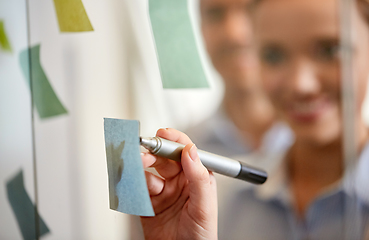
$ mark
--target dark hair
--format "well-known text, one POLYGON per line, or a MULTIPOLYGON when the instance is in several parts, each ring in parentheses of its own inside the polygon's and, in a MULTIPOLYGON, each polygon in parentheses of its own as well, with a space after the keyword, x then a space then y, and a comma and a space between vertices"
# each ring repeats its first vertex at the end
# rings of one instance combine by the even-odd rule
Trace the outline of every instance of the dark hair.
MULTIPOLYGON (((366 22, 368 25, 369 23, 369 0, 356 0, 357 5, 359 13, 361 14, 363 18, 366 22)), ((251 11, 254 10, 255 6, 259 4, 262 0, 253 0, 250 4, 250 9, 251 11)))
POLYGON ((362 16, 368 25, 369 23, 369 1, 367 0, 357 0, 357 5, 359 12, 362 16))

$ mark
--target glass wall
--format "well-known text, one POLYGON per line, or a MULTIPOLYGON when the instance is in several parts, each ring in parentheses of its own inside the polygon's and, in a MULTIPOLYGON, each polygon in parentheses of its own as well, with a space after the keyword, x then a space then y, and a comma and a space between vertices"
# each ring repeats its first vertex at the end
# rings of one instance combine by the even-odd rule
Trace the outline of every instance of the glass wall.
POLYGON ((172 127, 186 132, 199 148, 242 161, 265 169, 269 175, 267 183, 259 186, 218 175, 219 225, 219 239, 239 239, 245 235, 255 239, 363 239, 368 236, 369 197, 366 190, 369 180, 367 176, 369 155, 367 128, 369 112, 367 93, 369 31, 366 1, 306 0, 212 0, 182 1, 176 6, 157 0, 53 0, 2 0, 0 6, 0 239, 139 239, 143 237, 138 218, 109 209, 108 175, 104 139, 103 118, 139 119, 141 136, 154 136, 158 128, 172 127), (176 46, 178 41, 180 50, 186 49, 197 56, 197 60, 169 51, 166 56, 183 59, 186 64, 176 68, 176 63, 166 62, 177 75, 192 71, 193 62, 201 62, 209 88, 163 88, 164 68, 160 47, 176 46), (189 31, 182 35, 193 33, 195 44, 186 46, 187 39, 176 39, 176 23, 183 24, 174 13, 175 9, 188 18, 189 31), (172 29, 155 29, 153 7, 158 7, 155 17, 162 16, 172 29))

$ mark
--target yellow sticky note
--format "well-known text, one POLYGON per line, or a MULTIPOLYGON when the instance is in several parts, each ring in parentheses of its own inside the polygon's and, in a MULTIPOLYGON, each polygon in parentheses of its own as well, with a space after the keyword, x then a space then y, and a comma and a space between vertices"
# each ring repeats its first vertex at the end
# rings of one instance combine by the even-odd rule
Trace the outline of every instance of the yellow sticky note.
POLYGON ((12 52, 12 49, 10 43, 6 34, 3 20, 0 20, 0 46, 3 50, 7 51, 12 52))
POLYGON ((73 32, 92 31, 94 30, 91 24, 81 0, 54 0, 59 26, 61 32, 73 32))

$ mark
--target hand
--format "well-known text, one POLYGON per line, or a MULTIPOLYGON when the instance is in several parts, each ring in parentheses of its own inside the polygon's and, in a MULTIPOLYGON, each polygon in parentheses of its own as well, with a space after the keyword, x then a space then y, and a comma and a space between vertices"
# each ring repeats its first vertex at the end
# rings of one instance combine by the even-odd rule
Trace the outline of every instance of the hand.
POLYGON ((213 174, 206 169, 202 164, 197 154, 197 148, 185 134, 173 129, 161 129, 157 131, 157 136, 186 145, 182 152, 181 163, 171 160, 155 156, 145 152, 142 157, 144 167, 154 167, 162 178, 156 176, 152 173, 146 172, 147 183, 151 199, 156 216, 154 217, 141 217, 141 221, 144 231, 145 239, 189 239, 193 240, 202 239, 217 239, 217 202, 216 183, 213 174))

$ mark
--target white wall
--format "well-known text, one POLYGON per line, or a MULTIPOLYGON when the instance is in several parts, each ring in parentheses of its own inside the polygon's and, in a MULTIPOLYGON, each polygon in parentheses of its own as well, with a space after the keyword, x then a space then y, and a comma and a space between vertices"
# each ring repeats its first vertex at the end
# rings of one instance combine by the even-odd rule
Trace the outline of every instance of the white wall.
MULTIPOLYGON (((103 129, 103 117, 139 119, 141 123, 141 135, 152 136, 159 127, 174 127, 182 129, 203 119, 214 110, 221 97, 221 88, 218 81, 211 81, 211 89, 193 90, 163 90, 159 73, 148 15, 148 5, 146 0, 83 0, 86 11, 94 28, 94 32, 74 33, 60 33, 53 2, 49 0, 29 0, 30 9, 31 45, 41 44, 41 63, 50 82, 61 101, 68 110, 68 115, 42 120, 35 114, 35 129, 39 211, 52 232, 42 239, 128 239, 128 228, 127 215, 110 210, 108 206, 108 188, 103 129)), ((14 50, 12 55, 0 53, 0 175, 2 183, 9 174, 22 166, 25 170, 26 189, 34 200, 30 105, 30 92, 20 71, 18 60, 18 53, 27 47, 25 9, 25 0, 0 1, 0 17, 5 19, 7 28, 14 50)), ((20 234, 14 216, 6 199, 4 184, 0 184, 0 239, 20 239, 20 234)), ((193 11, 195 3, 191 0, 190 7, 193 11)))

